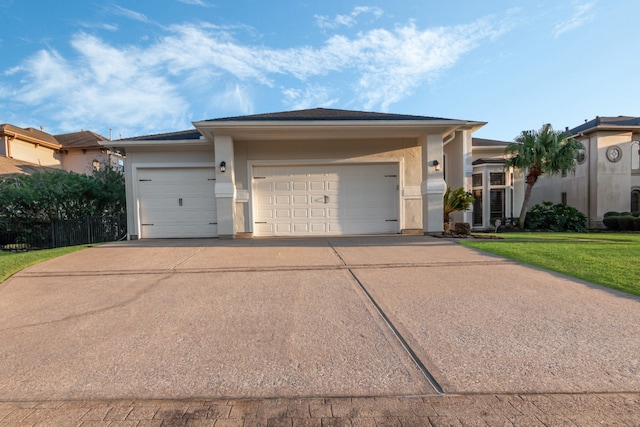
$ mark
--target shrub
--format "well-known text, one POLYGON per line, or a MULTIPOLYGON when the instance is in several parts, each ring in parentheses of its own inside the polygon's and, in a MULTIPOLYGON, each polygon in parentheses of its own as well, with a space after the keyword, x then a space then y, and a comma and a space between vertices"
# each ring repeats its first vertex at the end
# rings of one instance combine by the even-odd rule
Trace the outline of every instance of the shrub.
POLYGON ((631 213, 632 215, 632 216, 636 217, 640 217, 640 211, 635 211, 631 213))
POLYGON ((620 216, 620 213, 616 211, 608 211, 610 212, 606 212, 603 216, 605 218, 613 216, 620 216))
POLYGON ((603 219, 603 223, 607 229, 612 230, 618 230, 619 228, 618 220, 619 216, 605 216, 603 219))
POLYGON ((633 224, 633 229, 636 231, 640 231, 640 217, 634 217, 633 224))
POLYGON ((583 213, 572 207, 565 204, 554 204, 551 202, 543 202, 543 203, 532 207, 528 212, 526 217, 525 228, 536 230, 565 231, 570 231, 581 232, 586 231, 587 223, 587 218, 583 213))
POLYGON ((618 221, 618 226, 619 230, 626 231, 628 231, 633 230, 634 218, 634 217, 630 215, 627 215, 623 216, 617 217, 618 221))

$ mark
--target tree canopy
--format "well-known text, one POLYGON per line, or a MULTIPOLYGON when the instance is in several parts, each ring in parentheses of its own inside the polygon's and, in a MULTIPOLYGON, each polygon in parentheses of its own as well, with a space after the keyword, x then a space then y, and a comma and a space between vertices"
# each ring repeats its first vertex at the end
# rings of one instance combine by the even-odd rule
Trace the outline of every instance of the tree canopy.
POLYGON ((114 215, 125 211, 125 187, 123 174, 111 166, 104 165, 90 176, 58 170, 40 172, 29 175, 12 175, 0 181, 0 219, 10 219, 48 221, 60 219, 82 218, 89 216, 114 215))
POLYGON ((504 153, 508 156, 504 167, 513 167, 526 173, 526 186, 523 204, 519 219, 519 225, 523 228, 532 189, 540 176, 544 174, 553 175, 575 171, 577 155, 580 149, 584 148, 580 142, 572 138, 568 132, 555 131, 550 124, 546 124, 538 131, 532 130, 524 131, 511 143, 506 148, 504 153))

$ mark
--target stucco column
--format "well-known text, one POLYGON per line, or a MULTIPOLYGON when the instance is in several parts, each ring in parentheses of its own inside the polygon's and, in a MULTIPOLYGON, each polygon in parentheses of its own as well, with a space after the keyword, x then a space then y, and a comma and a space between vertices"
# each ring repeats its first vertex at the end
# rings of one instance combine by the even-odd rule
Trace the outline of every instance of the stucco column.
POLYGON ((235 183, 234 152, 233 141, 230 136, 222 135, 216 135, 214 138, 214 143, 216 170, 216 179, 215 188, 217 219, 218 234, 220 238, 233 238, 235 231, 234 215, 236 194, 235 183), (225 172, 221 171, 221 165, 224 161, 225 172))
POLYGON ((438 134, 431 134, 420 137, 420 143, 422 150, 422 179, 421 188, 423 211, 423 230, 425 234, 430 234, 441 233, 443 230, 443 197, 446 187, 442 171, 443 161, 443 142, 442 135, 438 134), (439 162, 439 167, 434 166, 434 161, 439 162))
MULTIPOLYGON (((462 131, 463 139, 463 157, 464 181, 463 186, 466 191, 472 192, 472 182, 473 166, 472 161, 472 131, 468 130, 462 131)), ((472 208, 463 212, 463 222, 472 224, 473 219, 472 212, 472 208)))

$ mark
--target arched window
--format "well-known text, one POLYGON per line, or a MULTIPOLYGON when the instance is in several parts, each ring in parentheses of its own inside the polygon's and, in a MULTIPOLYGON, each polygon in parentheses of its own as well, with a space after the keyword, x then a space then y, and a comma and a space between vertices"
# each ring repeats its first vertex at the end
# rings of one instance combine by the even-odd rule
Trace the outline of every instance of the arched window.
POLYGON ((631 167, 632 171, 639 172, 640 172, 640 142, 638 141, 632 141, 631 146, 631 167))
POLYGON ((633 189, 631 193, 631 212, 636 212, 640 211, 640 189, 633 189))

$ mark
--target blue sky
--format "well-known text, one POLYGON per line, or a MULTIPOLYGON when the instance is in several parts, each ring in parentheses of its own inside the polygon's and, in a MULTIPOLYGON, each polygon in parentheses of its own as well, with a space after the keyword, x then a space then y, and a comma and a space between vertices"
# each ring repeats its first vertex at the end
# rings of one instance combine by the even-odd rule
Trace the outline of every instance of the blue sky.
POLYGON ((221 117, 319 107, 422 115, 489 122, 474 136, 510 141, 525 129, 536 129, 548 121, 557 129, 576 126, 596 116, 640 115, 637 103, 640 97, 637 18, 640 14, 640 2, 633 0, 473 0, 451 1, 423 0, 234 0, 0 0, 3 29, 0 36, 0 122, 26 127, 43 127, 52 134, 89 129, 108 137, 111 128, 114 138, 189 129, 192 121, 221 117))

